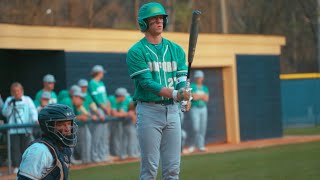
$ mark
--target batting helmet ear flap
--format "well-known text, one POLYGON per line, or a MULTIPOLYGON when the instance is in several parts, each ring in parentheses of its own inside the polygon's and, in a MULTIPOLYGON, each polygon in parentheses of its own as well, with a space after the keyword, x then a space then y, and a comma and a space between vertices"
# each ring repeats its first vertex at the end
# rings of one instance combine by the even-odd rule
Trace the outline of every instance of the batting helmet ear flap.
POLYGON ((167 16, 163 16, 164 20, 163 21, 163 29, 165 29, 168 23, 168 17, 167 16))
POLYGON ((146 21, 147 20, 140 20, 138 21, 141 31, 144 32, 148 29, 148 25, 146 21))

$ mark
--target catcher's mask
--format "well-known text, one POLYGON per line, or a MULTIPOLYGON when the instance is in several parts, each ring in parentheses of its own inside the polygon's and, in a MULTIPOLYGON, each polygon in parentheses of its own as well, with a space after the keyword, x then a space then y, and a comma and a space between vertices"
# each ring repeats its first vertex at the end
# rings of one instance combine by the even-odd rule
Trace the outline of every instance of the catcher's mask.
POLYGON ((38 120, 40 127, 44 134, 48 136, 59 143, 61 145, 67 147, 73 147, 76 145, 77 141, 77 125, 75 122, 75 117, 76 117, 72 109, 69 107, 65 105, 59 104, 50 104, 46 106, 39 112, 38 119, 38 120), (58 122, 64 122, 66 121, 71 121, 70 125, 67 125, 68 130, 69 134, 64 134, 64 133, 58 130, 57 126, 58 122))

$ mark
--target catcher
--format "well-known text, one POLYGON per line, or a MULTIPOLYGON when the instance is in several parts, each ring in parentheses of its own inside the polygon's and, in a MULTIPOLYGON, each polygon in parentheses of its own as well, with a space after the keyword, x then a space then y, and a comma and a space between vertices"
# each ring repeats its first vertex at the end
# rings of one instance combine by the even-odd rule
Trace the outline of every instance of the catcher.
POLYGON ((44 107, 39 113, 38 120, 40 127, 43 133, 42 137, 34 141, 26 150, 23 154, 22 159, 17 176, 17 180, 44 179, 67 179, 69 170, 70 161, 70 157, 72 153, 71 148, 75 146, 77 141, 76 130, 77 132, 77 126, 75 122, 75 117, 76 117, 71 108, 67 106, 59 104, 50 104, 44 107))

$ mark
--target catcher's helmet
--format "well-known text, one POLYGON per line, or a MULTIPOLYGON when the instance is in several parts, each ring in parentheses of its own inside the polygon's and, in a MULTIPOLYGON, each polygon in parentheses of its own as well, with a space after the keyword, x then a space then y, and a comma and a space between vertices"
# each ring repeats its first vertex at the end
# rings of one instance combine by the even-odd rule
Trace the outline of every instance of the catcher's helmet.
POLYGON ((168 15, 165 10, 163 6, 161 4, 154 2, 144 4, 139 10, 138 19, 138 21, 140 28, 141 31, 144 32, 148 29, 148 25, 146 21, 147 18, 160 15, 163 15, 164 20, 163 23, 163 28, 165 28, 167 23, 168 23, 168 15))
POLYGON ((65 105, 59 104, 50 104, 46 106, 39 112, 38 119, 38 120, 40 127, 44 134, 48 136, 59 143, 61 145, 67 147, 73 147, 76 145, 77 141, 77 125, 75 122, 75 117, 76 117, 72 109, 69 107, 65 105), (64 135, 56 129, 55 123, 59 121, 71 121, 71 134, 69 135, 64 135))

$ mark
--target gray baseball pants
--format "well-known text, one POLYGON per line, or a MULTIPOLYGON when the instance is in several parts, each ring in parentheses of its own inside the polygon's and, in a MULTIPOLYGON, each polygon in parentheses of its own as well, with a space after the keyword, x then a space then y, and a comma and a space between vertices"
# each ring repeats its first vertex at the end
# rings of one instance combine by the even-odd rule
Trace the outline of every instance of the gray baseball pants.
POLYGON ((192 145, 198 147, 199 149, 205 147, 205 138, 207 126, 207 119, 208 115, 207 108, 206 106, 202 107, 192 107, 190 111, 191 118, 192 122, 193 137, 191 140, 192 145))
POLYGON ((168 180, 175 179, 179 179, 180 165, 181 136, 181 126, 180 122, 179 109, 176 104, 170 105, 164 105, 151 103, 147 103, 139 102, 136 108, 137 116, 137 132, 141 151, 140 174, 140 180, 155 180, 157 176, 157 172, 160 159, 161 160, 162 170, 162 179, 168 180))

